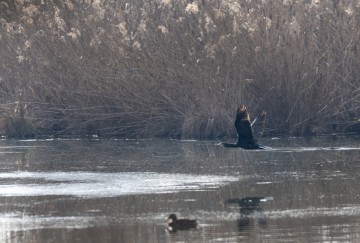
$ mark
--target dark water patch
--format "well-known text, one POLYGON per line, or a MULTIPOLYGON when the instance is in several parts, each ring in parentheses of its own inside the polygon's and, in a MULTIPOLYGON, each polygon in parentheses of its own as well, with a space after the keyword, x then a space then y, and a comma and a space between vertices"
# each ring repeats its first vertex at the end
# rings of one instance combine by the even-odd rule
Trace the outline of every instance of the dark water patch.
POLYGON ((280 148, 272 148, 265 151, 280 152, 300 152, 325 151, 337 151, 360 150, 360 147, 301 147, 295 148, 287 147, 284 147, 280 148))

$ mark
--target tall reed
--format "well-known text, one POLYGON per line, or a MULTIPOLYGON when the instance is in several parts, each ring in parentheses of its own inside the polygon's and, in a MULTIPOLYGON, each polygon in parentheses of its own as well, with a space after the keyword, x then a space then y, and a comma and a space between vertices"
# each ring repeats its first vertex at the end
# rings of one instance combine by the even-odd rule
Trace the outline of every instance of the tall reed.
POLYGON ((3 134, 12 136, 6 126, 15 114, 9 113, 19 101, 18 91, 22 89, 22 101, 26 110, 26 127, 35 135, 90 135, 128 137, 154 137, 213 138, 236 135, 233 125, 234 112, 239 102, 247 105, 252 116, 264 109, 268 115, 266 132, 270 134, 309 135, 337 132, 359 132, 360 70, 359 39, 360 3, 356 1, 337 0, 311 1, 210 0, 194 1, 157 0, 153 1, 85 0, 45 1, 1 0, 0 5, 0 107, 3 112, 3 134))

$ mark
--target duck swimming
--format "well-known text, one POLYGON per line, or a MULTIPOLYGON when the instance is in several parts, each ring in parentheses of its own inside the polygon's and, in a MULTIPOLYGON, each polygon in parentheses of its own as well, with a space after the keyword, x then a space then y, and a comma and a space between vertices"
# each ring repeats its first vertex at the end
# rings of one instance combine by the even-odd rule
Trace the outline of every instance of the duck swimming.
POLYGON ((175 232, 178 230, 187 230, 192 229, 197 227, 197 223, 196 220, 186 219, 178 219, 176 215, 177 214, 170 214, 168 218, 166 220, 169 232, 175 232))
MULTIPOLYGON (((221 144, 225 147, 239 147, 245 149, 265 149, 265 147, 256 143, 256 141, 254 138, 252 128, 252 124, 254 124, 256 120, 256 118, 253 123, 251 123, 249 114, 247 112, 245 105, 241 105, 238 107, 235 122, 235 127, 237 131, 238 136, 238 140, 236 144, 224 143, 221 144)), ((265 116, 265 112, 263 112, 261 116, 265 116)))

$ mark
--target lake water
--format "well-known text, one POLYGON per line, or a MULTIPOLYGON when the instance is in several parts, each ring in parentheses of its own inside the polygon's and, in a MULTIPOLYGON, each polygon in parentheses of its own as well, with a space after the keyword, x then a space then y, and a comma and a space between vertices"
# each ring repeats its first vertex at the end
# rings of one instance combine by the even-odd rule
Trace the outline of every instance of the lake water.
POLYGON ((0 141, 0 242, 193 242, 360 242, 360 137, 323 137, 307 139, 294 138, 261 140, 262 144, 272 146, 273 150, 253 151, 221 147, 214 141, 140 140, 120 140, 92 141, 84 140, 0 141), (197 229, 168 231, 164 220, 171 212, 181 217, 196 219, 198 223, 197 229), (243 212, 237 204, 224 203, 228 198, 266 197, 259 207, 243 212))

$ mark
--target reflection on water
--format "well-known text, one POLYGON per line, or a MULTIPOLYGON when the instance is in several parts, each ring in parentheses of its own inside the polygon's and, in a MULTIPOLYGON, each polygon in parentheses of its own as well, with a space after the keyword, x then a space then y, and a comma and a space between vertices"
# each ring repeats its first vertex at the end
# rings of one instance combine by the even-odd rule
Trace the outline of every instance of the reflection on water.
POLYGON ((336 140, 319 138, 305 140, 291 138, 264 141, 264 144, 271 146, 274 150, 262 151, 248 151, 240 149, 224 148, 211 141, 132 140, 124 141, 0 141, 0 242, 47 242, 51 241, 70 242, 228 242, 324 242, 329 241, 360 242, 360 200, 359 177, 360 167, 358 160, 360 153, 359 138, 340 138, 336 140), (170 235, 166 230, 165 218, 172 213, 184 218, 197 219, 198 225, 196 229, 178 231, 170 235), (251 207, 250 203, 229 205, 223 202, 229 199, 255 198, 259 196, 270 199, 251 207))

